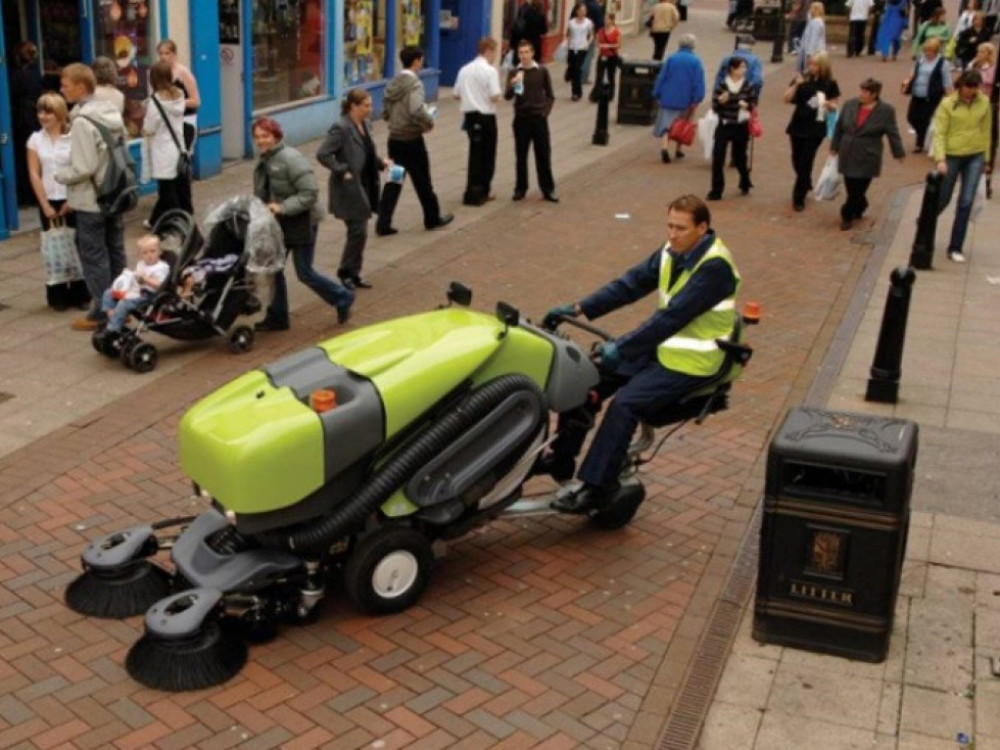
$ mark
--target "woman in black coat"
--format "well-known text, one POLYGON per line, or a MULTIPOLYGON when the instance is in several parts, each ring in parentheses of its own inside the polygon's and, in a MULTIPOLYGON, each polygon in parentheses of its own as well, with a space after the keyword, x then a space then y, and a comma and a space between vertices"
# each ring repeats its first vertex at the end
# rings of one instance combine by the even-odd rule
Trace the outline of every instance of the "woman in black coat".
POLYGON ((831 154, 838 156, 838 171, 843 175, 847 197, 841 209, 841 230, 850 230, 853 221, 862 217, 868 206, 866 194, 872 180, 880 174, 883 155, 883 137, 888 140, 894 157, 901 162, 905 157, 905 150, 900 136, 894 107, 879 100, 882 87, 880 82, 870 78, 861 83, 859 97, 845 103, 838 118, 831 144, 831 154))
POLYGON ((816 153, 827 133, 826 116, 835 110, 840 94, 839 86, 833 76, 828 54, 824 51, 815 54, 808 60, 806 73, 797 75, 783 96, 785 103, 794 104, 795 108, 786 130, 790 138, 792 161, 796 176, 792 198, 794 211, 803 211, 805 204, 805 196, 812 187, 812 172, 816 153))
POLYGON ((330 170, 329 185, 329 211, 346 224, 347 235, 337 275, 348 289, 372 287, 360 275, 367 238, 367 223, 379 201, 379 172, 391 166, 391 161, 379 157, 371 135, 368 119, 372 109, 372 99, 366 90, 356 88, 348 91, 342 103, 340 119, 332 125, 317 154, 318 161, 330 170))
POLYGON ((727 146, 732 143, 732 160, 740 175, 739 188, 744 195, 748 194, 752 186, 747 158, 749 139, 749 122, 751 111, 756 103, 756 91, 747 78, 747 66, 744 58, 733 55, 727 63, 725 77, 713 94, 712 107, 720 119, 715 131, 712 159, 712 187, 706 198, 711 201, 721 199, 724 186, 724 170, 727 146))

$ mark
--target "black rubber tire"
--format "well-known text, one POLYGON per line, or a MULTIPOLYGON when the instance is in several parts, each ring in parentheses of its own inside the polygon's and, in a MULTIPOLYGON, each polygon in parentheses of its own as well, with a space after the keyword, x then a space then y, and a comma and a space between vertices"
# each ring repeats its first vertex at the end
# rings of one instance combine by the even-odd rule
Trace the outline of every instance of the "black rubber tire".
POLYGON ((138 342, 132 349, 129 356, 129 361, 133 370, 141 374, 147 373, 155 369, 157 362, 157 352, 155 347, 151 344, 147 342, 138 342))
POLYGON ((381 615, 403 611, 416 603, 429 582, 433 556, 430 540, 422 533, 407 527, 390 526, 378 529, 362 539, 344 565, 344 585, 347 596, 358 609, 365 613, 381 615))
POLYGON ((236 354, 246 353, 252 350, 255 342, 255 334, 253 328, 241 324, 231 331, 229 339, 229 347, 230 351, 236 354))
POLYGON ((591 522, 599 528, 606 530, 614 530, 622 528, 629 523, 636 514, 638 509, 645 497, 645 487, 640 483, 625 485, 620 489, 612 502, 605 507, 593 513, 590 517, 591 522))

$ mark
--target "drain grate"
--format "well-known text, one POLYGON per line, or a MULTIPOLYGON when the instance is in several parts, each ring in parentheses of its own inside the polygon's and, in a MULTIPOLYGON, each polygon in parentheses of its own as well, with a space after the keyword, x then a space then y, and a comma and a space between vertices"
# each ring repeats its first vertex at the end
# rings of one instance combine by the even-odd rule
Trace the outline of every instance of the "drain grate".
POLYGON ((741 543, 740 548, 722 592, 714 607, 704 634, 698 646, 691 665, 680 688, 678 700, 673 708, 658 745, 658 750, 693 750, 723 671, 756 575, 762 509, 759 503, 741 543))

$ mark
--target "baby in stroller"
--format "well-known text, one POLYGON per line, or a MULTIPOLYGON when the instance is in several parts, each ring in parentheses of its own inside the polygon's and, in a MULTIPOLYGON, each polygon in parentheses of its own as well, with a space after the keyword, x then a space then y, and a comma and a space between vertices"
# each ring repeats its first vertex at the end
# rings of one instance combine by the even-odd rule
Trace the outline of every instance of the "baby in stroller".
POLYGON ((254 273, 275 273, 283 266, 284 252, 280 228, 264 204, 253 197, 238 197, 229 200, 209 213, 205 221, 205 241, 190 214, 175 210, 163 215, 153 229, 164 248, 163 256, 170 266, 170 275, 157 292, 132 311, 137 326, 117 332, 108 330, 94 336, 94 348, 110 357, 120 357, 125 364, 140 373, 148 372, 156 366, 157 354, 154 345, 141 339, 148 330, 179 340, 199 340, 217 336, 228 336, 230 350, 237 353, 251 351, 254 341, 254 330, 249 324, 237 324, 238 317, 257 313, 262 307, 255 293, 254 273))
POLYGON ((107 329, 114 332, 121 332, 127 317, 145 305, 169 276, 170 266, 161 259, 161 250, 159 237, 150 233, 140 238, 137 243, 141 258, 134 271, 125 268, 105 292, 102 298, 101 309, 108 316, 107 329))

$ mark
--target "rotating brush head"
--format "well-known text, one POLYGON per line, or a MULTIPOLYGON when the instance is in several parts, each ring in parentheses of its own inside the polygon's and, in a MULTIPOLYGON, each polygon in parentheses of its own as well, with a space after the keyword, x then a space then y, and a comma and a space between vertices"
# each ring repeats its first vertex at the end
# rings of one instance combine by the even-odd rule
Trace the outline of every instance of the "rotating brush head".
POLYGON ((134 644, 128 653, 125 665, 129 675, 138 682, 153 689, 173 692, 199 690, 226 682, 240 672, 247 659, 247 648, 234 626, 227 620, 209 620, 192 636, 181 639, 164 639, 148 632, 134 644))
POLYGON ((146 560, 136 560, 124 565, 109 569, 90 568, 74 580, 67 588, 65 595, 66 604, 74 611, 87 616, 120 619, 144 613, 152 604, 171 593, 172 585, 170 574, 158 566, 146 560))

